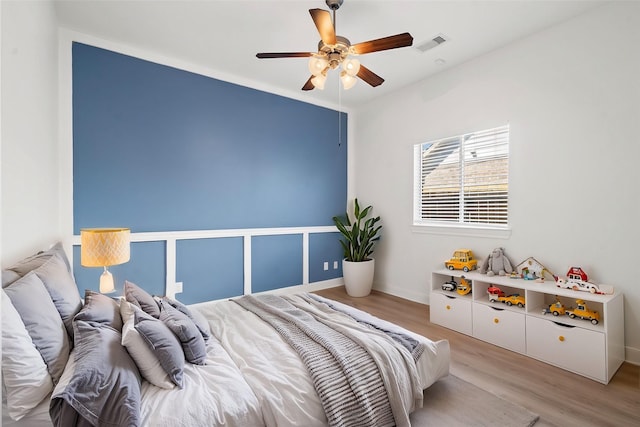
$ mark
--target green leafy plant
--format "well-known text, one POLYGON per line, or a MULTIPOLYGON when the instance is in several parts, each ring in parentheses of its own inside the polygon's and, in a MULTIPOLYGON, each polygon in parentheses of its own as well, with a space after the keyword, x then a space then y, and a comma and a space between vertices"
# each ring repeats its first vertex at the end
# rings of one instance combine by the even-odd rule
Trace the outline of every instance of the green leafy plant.
POLYGON ((333 220, 336 226, 344 238, 340 242, 344 251, 344 257, 347 261, 356 262, 360 262, 367 261, 373 252, 374 245, 380 238, 381 225, 376 225, 380 220, 380 216, 374 217, 369 215, 372 209, 372 205, 361 210, 356 197, 354 205, 354 217, 352 222, 347 212, 344 216, 334 216, 333 220))

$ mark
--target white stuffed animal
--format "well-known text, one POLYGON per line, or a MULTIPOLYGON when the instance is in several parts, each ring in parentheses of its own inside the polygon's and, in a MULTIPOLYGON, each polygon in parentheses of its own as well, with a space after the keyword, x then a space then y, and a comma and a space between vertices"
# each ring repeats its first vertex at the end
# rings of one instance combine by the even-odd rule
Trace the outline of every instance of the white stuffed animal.
POLYGON ((503 276, 509 274, 513 271, 512 265, 511 263, 504 253, 504 248, 495 248, 489 256, 485 259, 479 273, 487 274, 489 276, 493 276, 497 274, 503 276))

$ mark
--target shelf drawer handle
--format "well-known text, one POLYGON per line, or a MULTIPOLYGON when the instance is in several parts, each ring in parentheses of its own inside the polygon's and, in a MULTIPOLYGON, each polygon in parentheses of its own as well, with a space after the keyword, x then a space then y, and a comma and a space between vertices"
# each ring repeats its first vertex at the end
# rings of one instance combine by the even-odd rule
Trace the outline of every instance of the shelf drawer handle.
POLYGON ((494 318, 493 320, 495 324, 498 324, 499 323, 499 319, 498 318, 494 318))
POLYGON ((451 309, 451 306, 450 305, 446 305, 446 309, 449 310, 451 309))
POLYGON ((561 336, 558 337, 558 338, 560 342, 564 342, 565 341, 565 337, 561 335, 561 336))

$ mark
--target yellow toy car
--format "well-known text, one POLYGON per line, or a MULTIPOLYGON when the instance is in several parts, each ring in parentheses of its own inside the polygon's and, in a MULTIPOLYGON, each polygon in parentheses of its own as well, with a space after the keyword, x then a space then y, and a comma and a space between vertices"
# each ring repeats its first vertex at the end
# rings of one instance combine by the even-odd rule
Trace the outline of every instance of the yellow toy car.
POLYGON ((566 309, 566 314, 572 318, 579 317, 579 318, 591 321, 592 324, 597 325, 599 322, 599 312, 588 309, 588 308, 584 300, 578 299, 580 300, 576 300, 577 307, 575 309, 571 308, 566 309))
POLYGON ((445 267, 451 270, 457 269, 458 270, 462 270, 466 272, 477 268, 477 261, 474 257, 472 251, 467 249, 460 249, 455 251, 452 257, 447 261, 445 261, 445 267))
POLYGON ((543 314, 551 313, 555 316, 564 315, 566 310, 564 306, 560 301, 556 301, 556 302, 552 304, 547 308, 543 309, 543 314))
POLYGON ((519 307, 523 308, 525 305, 525 297, 518 294, 513 294, 508 296, 498 297, 498 301, 504 303, 509 306, 516 305, 519 307))

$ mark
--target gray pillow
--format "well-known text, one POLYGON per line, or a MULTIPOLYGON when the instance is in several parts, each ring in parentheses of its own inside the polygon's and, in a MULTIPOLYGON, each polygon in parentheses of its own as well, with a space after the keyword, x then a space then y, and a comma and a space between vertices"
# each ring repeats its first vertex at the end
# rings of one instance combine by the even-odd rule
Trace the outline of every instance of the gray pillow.
POLYGON ((73 354, 74 363, 70 363, 63 378, 53 392, 49 408, 52 421, 57 426, 137 426, 141 425, 140 409, 141 403, 141 379, 137 367, 127 351, 120 343, 121 334, 104 324, 79 320, 74 322, 76 341, 76 347, 73 354))
POLYGON ((114 299, 99 293, 89 290, 85 290, 85 303, 81 310, 74 318, 75 321, 81 320, 82 321, 93 322, 107 325, 121 333, 123 324, 118 303, 114 299))
POLYGON ((71 267, 61 242, 58 242, 48 250, 39 252, 24 259, 9 267, 8 269, 18 273, 21 277, 25 275, 29 272, 39 267, 56 254, 60 255, 63 260, 68 271, 71 272, 71 267))
POLYGON ((191 363, 201 365, 205 365, 206 353, 206 345, 202 335, 192 320, 185 314, 176 309, 170 305, 160 302, 160 320, 164 322, 180 341, 186 360, 191 363))
POLYGON ((53 302, 61 317, 69 335, 73 341, 73 317, 80 311, 82 304, 79 292, 73 277, 67 269, 65 262, 60 254, 56 253, 34 271, 42 281, 50 295, 53 302))
POLYGON ((183 374, 185 362, 185 357, 180 343, 177 338, 163 322, 155 318, 144 312, 139 311, 135 311, 134 316, 134 328, 138 331, 152 351, 156 354, 161 365, 172 381, 179 387, 183 388, 183 374))
POLYGON ((124 289, 124 294, 127 301, 137 306, 147 313, 156 318, 159 318, 160 310, 156 301, 151 295, 135 284, 125 280, 124 289))
POLYGON ((4 289, 13 305, 20 315, 32 340, 45 362, 55 385, 58 381, 68 360, 70 349, 69 337, 63 322, 52 300, 41 279, 33 272, 29 272, 22 278, 16 281, 4 289))
POLYGON ((7 269, 3 270, 2 271, 2 288, 4 288, 17 280, 21 277, 19 274, 14 271, 7 269))
POLYGON ((179 301, 170 298, 165 296, 161 300, 189 317, 197 327, 206 342, 211 338, 211 332, 209 324, 205 317, 201 313, 196 310, 191 310, 179 301))

